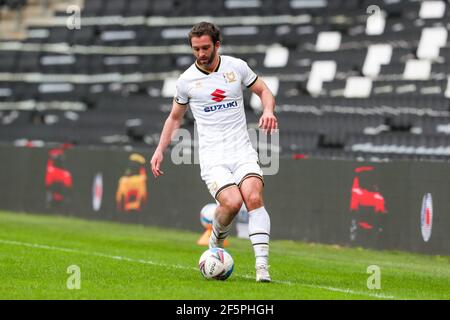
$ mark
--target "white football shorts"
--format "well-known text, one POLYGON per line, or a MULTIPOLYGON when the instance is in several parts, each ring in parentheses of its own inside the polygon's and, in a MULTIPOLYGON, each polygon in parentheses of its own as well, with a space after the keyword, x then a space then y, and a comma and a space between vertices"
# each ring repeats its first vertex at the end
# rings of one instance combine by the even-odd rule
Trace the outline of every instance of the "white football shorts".
POLYGON ((264 182, 263 177, 263 173, 257 161, 247 159, 243 159, 234 163, 226 164, 221 164, 204 168, 201 171, 201 177, 206 184, 212 196, 217 200, 219 194, 226 189, 235 186, 241 187, 240 186, 245 179, 249 177, 256 177, 260 179, 264 182))

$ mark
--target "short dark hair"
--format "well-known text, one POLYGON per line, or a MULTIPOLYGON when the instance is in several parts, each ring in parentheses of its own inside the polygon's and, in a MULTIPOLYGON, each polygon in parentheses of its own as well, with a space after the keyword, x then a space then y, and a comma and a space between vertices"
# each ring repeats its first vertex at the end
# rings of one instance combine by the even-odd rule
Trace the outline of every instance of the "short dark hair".
POLYGON ((190 46, 192 46, 192 42, 191 41, 192 37, 200 37, 204 35, 209 35, 214 45, 217 41, 221 42, 222 40, 221 32, 219 28, 219 27, 212 23, 206 22, 200 22, 192 27, 191 31, 189 33, 189 42, 190 46))

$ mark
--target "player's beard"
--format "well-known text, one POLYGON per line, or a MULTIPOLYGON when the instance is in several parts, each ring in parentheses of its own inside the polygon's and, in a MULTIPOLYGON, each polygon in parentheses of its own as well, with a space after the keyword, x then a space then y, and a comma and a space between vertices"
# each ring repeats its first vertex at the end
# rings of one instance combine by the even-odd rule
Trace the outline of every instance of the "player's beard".
POLYGON ((216 54, 216 50, 214 47, 213 50, 211 54, 208 58, 206 62, 202 62, 200 59, 197 59, 198 64, 207 69, 211 67, 211 66, 214 61, 216 54))

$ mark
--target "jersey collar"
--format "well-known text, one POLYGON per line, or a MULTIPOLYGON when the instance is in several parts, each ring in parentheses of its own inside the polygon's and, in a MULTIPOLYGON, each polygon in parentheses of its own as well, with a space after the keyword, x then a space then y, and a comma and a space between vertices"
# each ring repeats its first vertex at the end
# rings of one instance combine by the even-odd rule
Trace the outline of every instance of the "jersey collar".
POLYGON ((219 55, 219 61, 216 68, 215 67, 214 71, 210 72, 204 69, 198 65, 196 61, 195 60, 195 65, 198 70, 203 73, 207 75, 211 74, 212 72, 216 72, 218 71, 221 64, 221 58, 219 55))

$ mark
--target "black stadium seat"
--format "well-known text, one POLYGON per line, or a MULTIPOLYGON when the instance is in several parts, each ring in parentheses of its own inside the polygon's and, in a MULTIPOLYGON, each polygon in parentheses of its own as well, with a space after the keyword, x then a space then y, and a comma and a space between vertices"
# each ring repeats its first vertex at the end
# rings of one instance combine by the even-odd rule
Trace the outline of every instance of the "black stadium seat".
POLYGON ((129 0, 125 10, 124 12, 124 16, 145 16, 149 15, 150 6, 150 2, 146 0, 129 0))
POLYGON ((83 26, 83 27, 79 29, 75 29, 71 31, 72 35, 71 40, 71 44, 74 45, 89 45, 93 43, 98 33, 97 28, 94 26, 83 26))
POLYGON ((102 14, 106 16, 119 16, 123 15, 123 11, 124 12, 127 5, 127 1, 123 0, 109 0, 107 1, 106 1, 105 5, 102 9, 102 14))
POLYGON ((70 43, 70 38, 73 34, 75 30, 71 30, 64 26, 65 27, 59 27, 49 28, 49 35, 46 40, 49 43, 70 43))
POLYGON ((102 15, 102 10, 105 6, 106 1, 108 0, 88 0, 90 1, 85 1, 85 4, 82 13, 83 16, 85 16, 89 17, 102 15))
POLYGON ((0 67, 0 72, 11 72, 17 70, 15 69, 18 63, 19 58, 19 52, 15 51, 0 51, 0 62, 1 60, 0 67))

